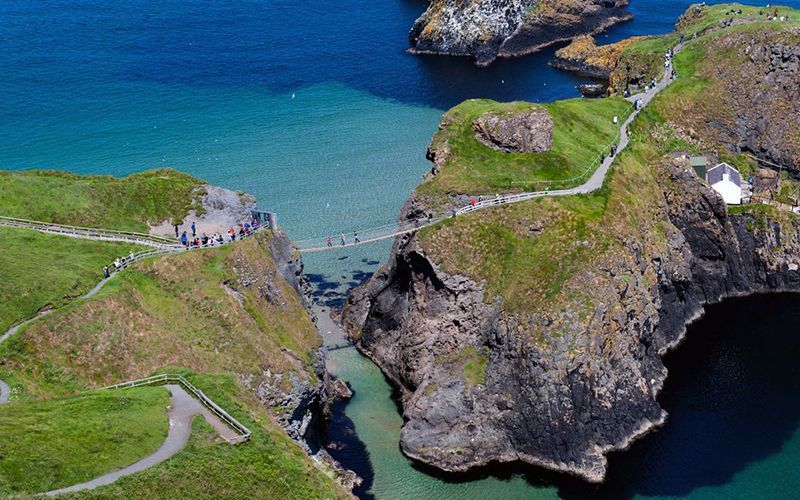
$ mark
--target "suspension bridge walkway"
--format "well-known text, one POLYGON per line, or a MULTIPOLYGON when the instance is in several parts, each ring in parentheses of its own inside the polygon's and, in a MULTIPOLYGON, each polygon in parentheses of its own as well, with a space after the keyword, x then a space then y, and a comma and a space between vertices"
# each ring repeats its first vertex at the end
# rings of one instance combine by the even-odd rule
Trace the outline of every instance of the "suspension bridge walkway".
MULTIPOLYGON (((334 234, 347 235, 337 240, 319 237, 294 242, 301 253, 312 253, 345 249, 376 242, 407 234, 437 223, 445 219, 492 207, 526 201, 545 196, 566 196, 590 193, 602 188, 611 166, 617 154, 626 148, 630 140, 628 128, 638 115, 652 100, 656 95, 673 81, 674 71, 671 63, 659 81, 651 89, 626 98, 632 105, 632 111, 622 123, 612 144, 617 144, 617 153, 595 161, 580 175, 573 178, 541 182, 545 187, 535 191, 489 196, 472 197, 480 200, 455 209, 448 213, 395 223, 358 232, 359 239, 356 241, 354 234, 348 231, 334 234), (587 179, 576 187, 549 190, 549 186, 562 185, 577 182, 587 179)), ((605 154, 610 148, 610 143, 599 154, 605 154)), ((675 47, 675 53, 681 50, 682 45, 675 47)))
MULTIPOLYGON (((377 242, 414 232, 440 222, 445 219, 492 207, 526 201, 545 196, 565 196, 591 193, 601 188, 617 154, 626 148, 630 140, 628 128, 638 115, 652 100, 656 95, 673 81, 673 68, 671 63, 659 81, 652 88, 626 98, 632 104, 631 111, 622 123, 613 141, 599 152, 603 157, 594 161, 579 175, 572 178, 547 181, 534 181, 526 184, 539 184, 544 186, 534 191, 488 196, 475 196, 476 202, 454 209, 447 213, 432 215, 414 220, 408 220, 360 231, 357 238, 351 231, 335 232, 341 237, 317 237, 293 242, 300 253, 313 253, 345 249, 377 242), (616 155, 604 155, 610 150, 611 144, 617 144, 616 155), (554 187, 582 182, 574 187, 558 189, 554 187)), ((134 254, 133 259, 126 260, 126 265, 135 260, 164 254, 181 252, 187 249, 174 239, 145 233, 75 226, 0 216, 0 226, 24 228, 71 237, 103 241, 124 242, 150 247, 151 249, 134 254)), ((675 54, 682 49, 680 45, 675 48, 675 54)))

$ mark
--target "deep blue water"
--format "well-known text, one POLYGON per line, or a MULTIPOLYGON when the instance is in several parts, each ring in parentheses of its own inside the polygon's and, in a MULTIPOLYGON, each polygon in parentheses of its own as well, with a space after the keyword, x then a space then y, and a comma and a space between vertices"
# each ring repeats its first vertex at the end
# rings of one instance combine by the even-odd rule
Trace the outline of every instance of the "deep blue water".
MULTIPOLYGON (((0 169, 48 168, 119 175, 165 166, 179 168, 213 183, 255 194, 263 208, 274 210, 292 238, 303 239, 390 223, 428 166, 424 151, 443 111, 465 99, 475 97, 545 101, 577 96, 576 87, 583 79, 551 69, 546 63, 555 48, 524 58, 498 61, 489 68, 476 68, 469 59, 407 55, 407 29, 426 6, 424 0, 232 0, 221 2, 129 0, 122 3, 94 0, 3 0, 0 4, 0 169)), ((796 396, 796 386, 782 383, 794 373, 757 371, 770 365, 737 365, 759 358, 738 359, 718 333, 713 335, 734 371, 713 371, 715 350, 701 346, 677 373, 663 400, 673 416, 664 430, 642 441, 629 452, 612 458, 609 486, 587 494, 615 496, 748 496, 792 491, 800 445, 796 432, 796 409, 786 398, 796 396), (731 392, 731 379, 748 389, 731 392), (711 410, 702 403, 716 401, 711 410)), ((396 448, 401 420, 390 397, 390 389, 374 365, 350 349, 331 352, 331 370, 352 384, 357 396, 336 419, 338 438, 359 443, 342 454, 368 479, 360 493, 386 498, 505 498, 585 495, 587 490, 538 471, 505 470, 467 482, 432 477, 412 467, 396 448)), ((341 255, 336 253, 306 257, 306 269, 318 285, 318 294, 337 295, 372 271, 387 256, 390 241, 341 255)), ((603 43, 633 35, 666 33, 690 2, 631 0, 636 20, 615 27, 597 38, 603 43)), ((721 318, 767 335, 773 330, 787 334, 800 326, 796 319, 774 322, 767 332, 753 321, 754 316, 721 318)), ((776 312, 798 305, 787 298, 776 312)))

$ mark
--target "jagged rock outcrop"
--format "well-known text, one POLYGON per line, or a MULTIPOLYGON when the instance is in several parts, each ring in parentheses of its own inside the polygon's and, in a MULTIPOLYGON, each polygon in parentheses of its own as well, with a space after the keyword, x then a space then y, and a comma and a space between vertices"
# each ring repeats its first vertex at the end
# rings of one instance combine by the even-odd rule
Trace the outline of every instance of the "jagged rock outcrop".
POLYGON ((489 65, 497 56, 510 57, 534 52, 545 46, 586 33, 596 33, 618 22, 629 20, 632 16, 623 10, 629 0, 432 0, 427 9, 415 22, 409 34, 412 52, 473 56, 479 65, 489 65))
POLYGON ((560 69, 607 80, 615 69, 624 50, 633 43, 647 37, 631 37, 616 43, 598 46, 591 35, 584 35, 576 38, 568 45, 556 51, 554 59, 549 64, 560 69))
POLYGON ((604 478, 607 451, 626 447, 631 440, 664 421, 665 414, 655 399, 667 374, 660 357, 681 339, 687 323, 702 313, 703 306, 730 296, 781 290, 800 290, 800 223, 796 220, 759 220, 749 215, 729 216, 723 201, 688 169, 672 166, 664 189, 661 221, 668 230, 659 246, 632 239, 625 242, 630 255, 601 261, 596 276, 585 277, 595 293, 588 320, 577 306, 557 311, 531 311, 527 314, 504 315, 501 300, 488 301, 483 285, 461 276, 448 275, 428 258, 416 235, 398 239, 389 262, 349 298, 343 316, 360 334, 360 346, 402 391, 405 425, 401 434, 401 448, 409 456, 447 471, 462 471, 496 461, 522 461, 600 481, 604 478), (481 352, 472 364, 485 365, 482 377, 467 377, 465 365, 451 360, 481 352))
MULTIPOLYGON (((551 116, 545 108, 536 107, 528 111, 510 112, 501 113, 487 112, 475 119, 472 123, 476 139, 488 147, 498 150, 513 153, 538 152, 548 151, 552 147, 553 141, 553 122, 551 116)), ((436 158, 437 154, 435 152, 432 157, 436 158)))

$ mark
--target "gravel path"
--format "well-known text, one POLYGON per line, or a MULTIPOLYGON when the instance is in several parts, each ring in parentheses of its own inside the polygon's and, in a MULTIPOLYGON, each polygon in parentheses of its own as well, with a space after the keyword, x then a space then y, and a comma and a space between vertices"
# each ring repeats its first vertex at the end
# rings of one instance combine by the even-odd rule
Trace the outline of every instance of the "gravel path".
POLYGON ((171 394, 171 404, 168 412, 170 424, 168 435, 161 447, 153 454, 135 463, 124 468, 101 476, 87 482, 47 492, 46 496, 54 496, 66 493, 92 489, 113 483, 120 478, 145 470, 170 458, 186 447, 191 431, 191 424, 195 415, 202 415, 211 426, 225 439, 235 439, 239 435, 222 422, 197 400, 188 394, 180 385, 165 385, 171 394))
POLYGON ((0 405, 9 401, 10 395, 10 388, 8 384, 1 380, 0 381, 0 405))

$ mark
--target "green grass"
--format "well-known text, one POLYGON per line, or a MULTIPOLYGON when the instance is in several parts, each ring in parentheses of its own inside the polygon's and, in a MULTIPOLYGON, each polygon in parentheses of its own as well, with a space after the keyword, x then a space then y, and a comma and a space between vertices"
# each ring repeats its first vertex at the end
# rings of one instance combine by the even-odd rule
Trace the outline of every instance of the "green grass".
POLYGON ((0 254, 0 335, 11 326, 34 315, 44 307, 58 307, 87 292, 102 279, 102 267, 112 261, 117 256, 125 256, 131 251, 137 251, 141 248, 131 244, 92 241, 47 234, 31 230, 1 227, 0 232, 2 247, 0 254))
POLYGON ((554 125, 554 143, 550 151, 538 153, 507 153, 490 148, 476 140, 472 125, 473 120, 488 111, 500 112, 523 111, 539 105, 523 102, 501 103, 484 99, 466 101, 447 112, 444 121, 449 124, 432 139, 434 144, 446 142, 451 150, 449 158, 439 173, 418 187, 418 194, 429 199, 445 194, 462 193, 478 195, 523 191, 543 188, 535 181, 565 181, 557 184, 567 186, 580 184, 586 177, 579 180, 575 178, 593 170, 592 165, 596 168, 602 150, 614 141, 620 126, 613 124, 612 118, 617 115, 621 123, 632 109, 630 103, 620 98, 600 99, 573 99, 541 105, 550 112, 554 125))
POLYGON ((259 377, 267 367, 274 373, 293 371, 299 380, 309 377, 314 382, 310 353, 320 345, 320 338, 294 290, 276 274, 274 263, 267 256, 270 236, 265 233, 232 245, 140 262, 120 274, 91 299, 67 306, 27 326, 0 346, 0 378, 16 383, 18 390, 36 397, 51 397, 98 385, 105 385, 147 375, 165 365, 176 364, 202 372, 222 370, 259 377), (242 304, 225 290, 225 283, 241 292, 242 304), (241 285, 239 272, 257 280, 252 286, 241 285), (267 282, 271 282, 272 298, 266 294, 267 282))
POLYGON ((0 406, 0 496, 41 492, 80 483, 131 464, 152 453, 163 443, 169 427, 166 409, 169 403, 169 395, 164 388, 138 388, 121 391, 99 391, 68 398, 37 402, 16 402, 0 406))
MULTIPOLYGON (((524 315, 536 311, 557 311, 564 306, 590 314, 598 293, 619 293, 611 287, 603 268, 632 258, 628 242, 637 241, 655 254, 665 250, 666 229, 663 212, 664 191, 670 189, 671 183, 663 167, 666 155, 674 151, 714 152, 746 171, 752 167, 746 157, 725 152, 721 146, 709 150, 699 132, 676 125, 707 113, 725 111, 708 109, 702 103, 710 97, 714 61, 737 62, 733 55, 740 47, 717 43, 711 55, 708 48, 710 41, 732 32, 741 41, 738 32, 763 29, 785 29, 790 23, 757 22, 702 34, 675 58, 679 78, 656 98, 633 122, 629 147, 616 158, 603 189, 590 195, 540 199, 473 213, 424 229, 419 236, 426 253, 447 273, 467 276, 485 285, 487 302, 501 298, 503 313, 524 315)), ((519 170, 513 161, 457 164, 458 169, 442 172, 463 181, 483 172, 488 164, 495 173, 504 169, 519 170)), ((637 43, 633 49, 644 53, 666 50, 663 39, 652 38, 637 43)), ((692 27, 700 31, 718 21, 730 6, 714 7, 707 18, 692 27)), ((464 135, 473 112, 464 119, 457 113, 455 122, 464 135)), ((421 192, 429 185, 455 185, 453 181, 441 182, 435 178, 420 187, 421 192)), ((472 109, 483 101, 471 101, 455 108, 472 109)), ((573 149, 586 151, 599 143, 589 139, 588 144, 573 149)), ((560 327, 553 324, 548 331, 552 334, 560 327)), ((513 103, 517 107, 524 107, 526 103, 513 103)), ((590 137, 573 133, 576 138, 590 137)), ((479 182, 472 181, 473 190, 479 182)))
POLYGON ((143 472, 123 478, 113 484, 85 493, 68 496, 64 498, 221 498, 240 499, 259 498, 270 499, 345 498, 345 493, 331 478, 314 467, 308 458, 264 413, 260 402, 228 375, 201 375, 183 371, 184 375, 195 385, 253 432, 251 441, 233 447, 223 442, 203 418, 195 418, 187 448, 171 459, 143 472))
POLYGON ((194 209, 201 213, 202 209, 199 203, 203 182, 188 175, 171 169, 162 169, 135 174, 122 178, 107 176, 80 176, 60 171, 28 171, 18 172, 0 171, 0 215, 28 219, 73 225, 146 232, 148 228, 147 223, 159 223, 168 219, 176 223, 180 223, 190 210, 194 209))

